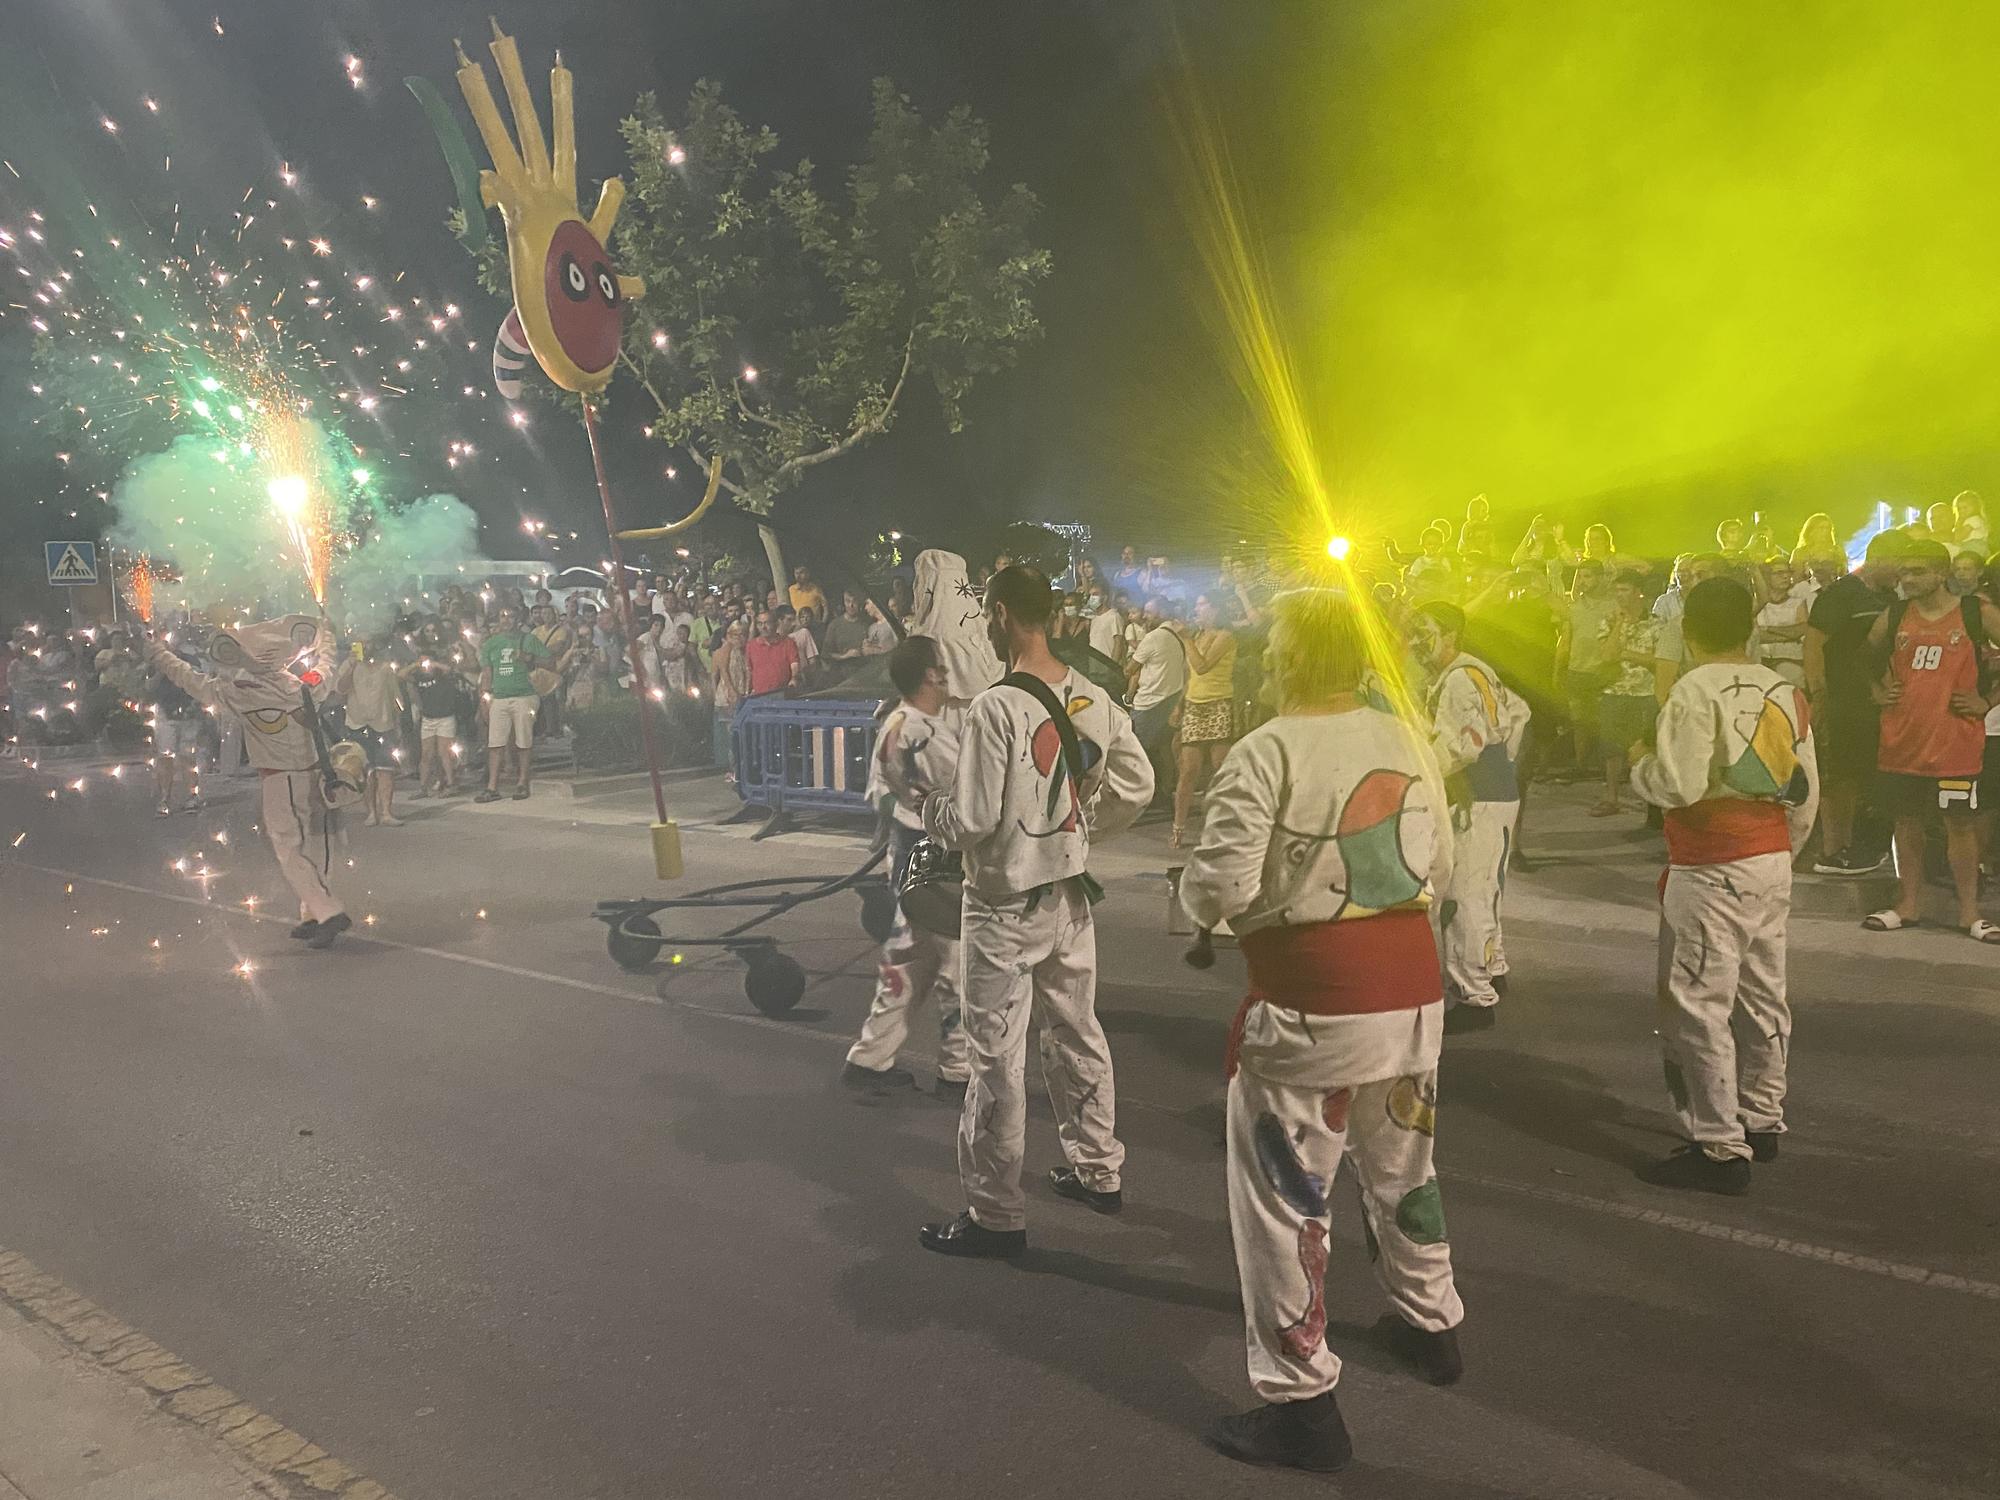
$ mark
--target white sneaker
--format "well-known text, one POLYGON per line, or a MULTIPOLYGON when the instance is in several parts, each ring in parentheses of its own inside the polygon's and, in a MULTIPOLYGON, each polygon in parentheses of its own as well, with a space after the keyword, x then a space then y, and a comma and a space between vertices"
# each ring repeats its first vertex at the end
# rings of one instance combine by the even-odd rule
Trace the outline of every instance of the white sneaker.
POLYGON ((161 817, 167 817, 171 816, 172 810, 170 806, 167 802, 163 801, 156 806, 156 816, 161 817))

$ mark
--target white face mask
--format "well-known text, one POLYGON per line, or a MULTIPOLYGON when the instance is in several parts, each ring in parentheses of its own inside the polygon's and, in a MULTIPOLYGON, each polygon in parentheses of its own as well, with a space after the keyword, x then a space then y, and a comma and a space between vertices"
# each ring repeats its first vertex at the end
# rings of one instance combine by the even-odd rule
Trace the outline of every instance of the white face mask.
POLYGON ((1102 608, 1102 601, 1100 597, 1096 596, 1091 596, 1088 600, 1088 606, 1091 610, 1095 611, 1102 608))

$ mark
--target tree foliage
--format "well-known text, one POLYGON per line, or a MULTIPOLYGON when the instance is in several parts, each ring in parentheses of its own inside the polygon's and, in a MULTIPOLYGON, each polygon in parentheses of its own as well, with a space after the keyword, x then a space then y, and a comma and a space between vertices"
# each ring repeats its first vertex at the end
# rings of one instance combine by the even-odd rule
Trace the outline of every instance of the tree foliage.
MULTIPOLYGON (((808 472, 889 430, 915 382, 928 382, 952 431, 961 428, 966 397, 981 377, 1009 367, 1040 333, 1032 293, 1050 271, 1050 255, 1029 237, 1038 204, 1026 186, 990 187, 987 127, 962 106, 931 125, 887 79, 872 91, 873 123, 864 157, 835 189, 822 185, 810 160, 779 167, 777 135, 740 119, 712 81, 696 84, 679 124, 648 93, 621 126, 630 159, 630 192, 614 249, 621 269, 644 277, 648 291, 629 311, 623 364, 657 409, 650 435, 703 465, 721 455, 726 489, 744 508, 760 514, 808 472)), ((481 267, 488 286, 505 296, 505 274, 495 251, 481 267)))

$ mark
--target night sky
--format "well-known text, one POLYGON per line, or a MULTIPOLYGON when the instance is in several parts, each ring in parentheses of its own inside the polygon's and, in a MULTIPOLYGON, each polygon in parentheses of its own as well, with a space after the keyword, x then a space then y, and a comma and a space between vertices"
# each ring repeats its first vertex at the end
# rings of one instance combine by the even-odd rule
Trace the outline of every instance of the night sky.
MULTIPOLYGON (((864 141, 870 79, 892 76, 929 118, 965 102, 990 124, 997 182, 1025 181, 1044 202, 1038 238, 1054 252, 1056 271, 1038 301, 1046 338, 973 395, 966 432, 949 436, 921 393, 886 440, 821 472, 783 505, 910 526, 936 513, 1134 523, 1155 546, 1174 525, 1124 471, 1112 432, 1130 398, 1130 344, 1187 324, 1182 289, 1166 271, 1149 202, 1158 185, 1149 145, 1157 73, 1168 53, 1162 7, 1147 0, 842 0, 540 0, 499 10, 540 90, 556 47, 577 76, 580 167, 587 180, 627 170, 616 121, 649 88, 675 113, 697 77, 717 78, 744 119, 776 129, 785 161, 809 155, 830 180, 864 141)), ((288 161, 321 204, 343 255, 408 271, 409 284, 463 303, 481 351, 461 360, 465 381, 488 387, 486 343, 505 309, 475 286, 469 261, 444 228, 450 178, 403 75, 424 73, 459 107, 451 76, 454 37, 483 58, 489 0, 347 0, 309 5, 217 0, 33 0, 15 59, 61 93, 77 183, 101 195, 132 169, 131 130, 116 139, 94 126, 107 116, 132 121, 146 96, 158 99, 179 153, 172 168, 186 219, 225 221, 248 184, 288 161), (353 88, 343 60, 358 58, 365 86, 353 88), (373 215, 358 208, 363 193, 380 199, 373 215)), ((482 461, 454 473, 433 462, 423 479, 478 508, 493 555, 528 555, 524 514, 590 534, 599 525, 582 434, 544 408, 528 440, 487 423, 482 461)), ((25 424, 28 338, 19 316, 0 321, 0 374, 7 417, 5 513, 40 527, 50 521, 31 501, 63 481, 45 440, 25 424)), ((699 493, 686 464, 676 485, 664 482, 660 448, 626 437, 615 447, 613 481, 633 523, 682 513, 699 493)), ((1208 58, 1245 32, 1182 13, 1208 58)), ((34 203, 33 192, 6 178, 8 215, 34 203)), ((636 402, 616 407, 614 433, 645 418, 636 402)), ((49 162, 26 160, 30 182, 49 175, 49 162)))

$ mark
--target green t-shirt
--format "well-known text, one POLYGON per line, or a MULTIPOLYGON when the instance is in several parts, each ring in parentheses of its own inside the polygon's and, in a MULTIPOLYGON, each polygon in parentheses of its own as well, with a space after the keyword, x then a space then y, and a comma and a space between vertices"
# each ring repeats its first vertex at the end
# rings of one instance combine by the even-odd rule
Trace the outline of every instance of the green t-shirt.
POLYGON ((529 674, 530 663, 546 663, 551 658, 547 647, 530 633, 523 632, 495 634, 484 641, 480 649, 482 664, 492 672, 491 693, 494 698, 530 697, 536 695, 529 674))

